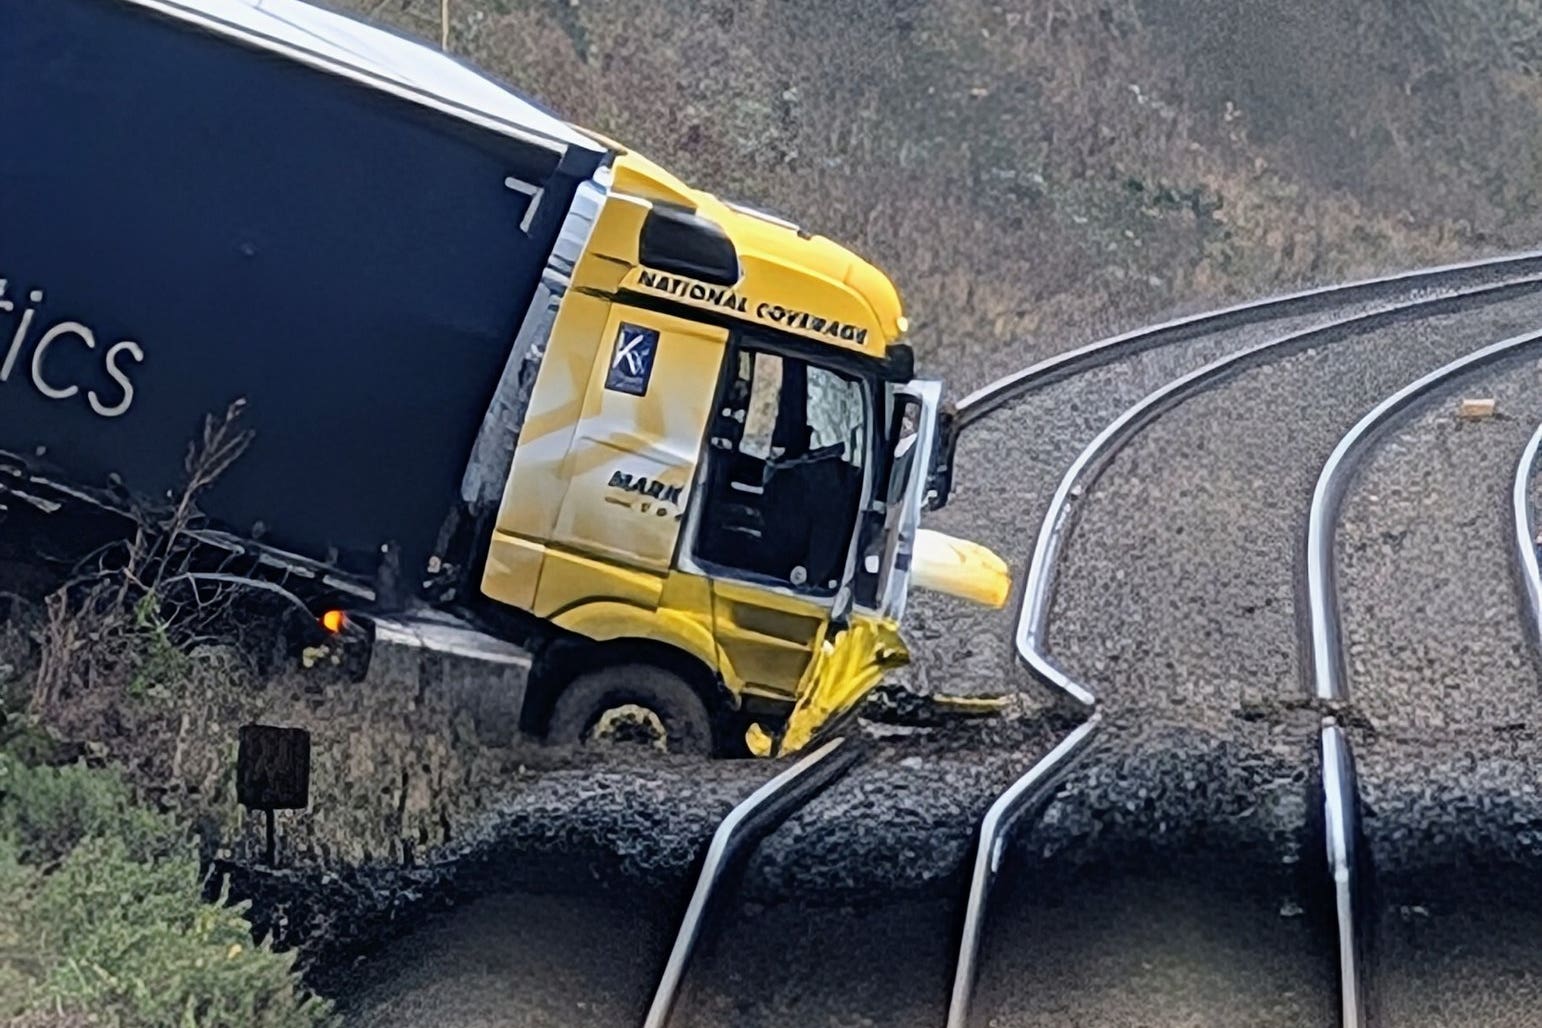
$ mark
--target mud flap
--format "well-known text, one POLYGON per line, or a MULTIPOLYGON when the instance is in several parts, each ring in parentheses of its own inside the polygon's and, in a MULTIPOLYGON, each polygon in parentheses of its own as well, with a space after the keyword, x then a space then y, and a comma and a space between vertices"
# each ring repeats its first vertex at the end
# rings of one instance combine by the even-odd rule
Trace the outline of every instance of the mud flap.
POLYGON ((751 752, 763 757, 774 752, 780 757, 800 751, 855 709, 858 702, 880 681, 885 673, 909 663, 910 655, 894 624, 886 622, 865 621, 854 623, 823 641, 799 684, 798 697, 779 741, 774 739, 757 724, 745 734, 751 752))

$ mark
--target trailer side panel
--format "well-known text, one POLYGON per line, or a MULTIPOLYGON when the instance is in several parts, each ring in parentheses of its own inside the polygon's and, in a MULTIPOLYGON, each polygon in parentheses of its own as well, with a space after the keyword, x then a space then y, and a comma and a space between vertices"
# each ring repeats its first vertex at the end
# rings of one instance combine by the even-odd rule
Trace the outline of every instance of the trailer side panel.
POLYGON ((219 525, 368 575, 387 541, 399 543, 412 581, 457 495, 465 461, 573 191, 600 163, 600 153, 512 139, 261 49, 239 44, 117 0, 0 0, 0 318, 0 450, 20 454, 79 485, 103 485, 115 474, 134 492, 155 497, 180 486, 186 449, 207 416, 242 398, 254 443, 201 504, 219 525))

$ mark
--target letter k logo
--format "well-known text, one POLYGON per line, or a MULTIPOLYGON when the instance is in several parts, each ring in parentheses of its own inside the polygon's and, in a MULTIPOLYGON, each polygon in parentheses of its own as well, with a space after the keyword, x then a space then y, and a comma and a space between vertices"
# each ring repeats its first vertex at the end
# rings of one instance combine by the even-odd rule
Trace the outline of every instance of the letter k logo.
POLYGON ((634 376, 642 376, 644 369, 645 355, 642 351, 650 340, 646 332, 632 328, 624 328, 613 357, 613 368, 618 368, 625 360, 627 373, 634 376))
POLYGON ((613 347, 611 365, 606 378, 606 389, 641 396, 646 394, 658 348, 659 336, 658 330, 622 323, 613 347))

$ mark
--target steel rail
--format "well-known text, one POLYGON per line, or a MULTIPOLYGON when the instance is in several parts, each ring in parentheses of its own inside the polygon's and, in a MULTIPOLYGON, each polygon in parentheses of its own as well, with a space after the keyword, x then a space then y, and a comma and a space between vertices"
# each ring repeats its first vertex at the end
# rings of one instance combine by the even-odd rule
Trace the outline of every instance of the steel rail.
POLYGON ((1531 264, 1542 270, 1542 251, 1532 251, 1408 271, 1330 286, 1315 287, 1270 298, 1248 301, 1217 310, 1190 315, 1105 338, 1045 359, 999 379, 965 396, 956 405, 956 432, 1022 396, 1084 372, 1109 361, 1225 329, 1336 305, 1379 290, 1415 288, 1466 274, 1509 269, 1517 271, 1531 264))
POLYGON ((1016 633, 1016 653, 1037 678, 1087 708, 1097 703, 1095 695, 1056 664, 1048 651, 1048 628, 1062 545, 1074 526, 1078 501, 1117 453, 1149 422, 1196 394, 1257 363, 1274 359, 1414 313, 1458 306, 1472 300, 1542 285, 1542 274, 1523 278, 1478 286, 1430 298, 1410 300, 1307 329, 1289 333, 1220 358, 1163 385, 1121 413, 1086 446, 1065 473, 1046 511, 1029 565, 1016 633))
POLYGON ((1503 360, 1528 345, 1542 341, 1542 331, 1519 335, 1482 347, 1419 378, 1381 401, 1344 435, 1321 470, 1311 502, 1306 546, 1308 609, 1311 625, 1310 635, 1312 688, 1316 698, 1332 701, 1348 700, 1348 687, 1345 677, 1334 556, 1338 516, 1346 488, 1367 445, 1393 418, 1428 393, 1461 374, 1503 360))
POLYGON ((1363 986, 1360 915, 1364 899, 1359 871, 1360 861, 1359 794, 1350 742, 1342 729, 1330 718, 1324 721, 1321 739, 1323 802, 1327 865, 1333 889, 1340 1002, 1340 1021, 1343 1028, 1365 1028, 1369 1015, 1363 986))
POLYGON ((982 945, 986 906, 1001 866, 1006 846, 1016 826, 1028 814, 1047 805, 1077 756, 1087 747, 1101 726, 1101 715, 1095 712, 997 798, 982 820, 965 910, 964 925, 956 963, 947 1023, 948 1028, 967 1028, 970 1002, 978 974, 979 955, 982 945))
POLYGON ((1512 493, 1512 504, 1517 566, 1521 596, 1526 613, 1527 632, 1534 648, 1542 655, 1542 570, 1539 566, 1537 536, 1531 499, 1531 484, 1539 451, 1542 447, 1542 424, 1538 425, 1525 448, 1517 465, 1512 493))
MULTIPOLYGON (((1511 358, 1524 347, 1542 341, 1542 332, 1532 332, 1492 343, 1446 364, 1404 386, 1372 407, 1340 440, 1319 475, 1310 507, 1306 545, 1308 614, 1311 622, 1311 690, 1319 700, 1343 702, 1349 700, 1349 685, 1344 671, 1343 640, 1334 559, 1337 524, 1345 493, 1363 454, 1381 431, 1416 402, 1461 375, 1511 358)), ((1363 1028, 1369 1020, 1360 947, 1364 937, 1358 917, 1363 899, 1358 846, 1358 791, 1349 739, 1332 717, 1325 719, 1322 734, 1322 778, 1328 868, 1333 882, 1342 1024, 1348 1028, 1363 1028)), ((1529 480, 1542 436, 1541 427, 1533 435, 1518 464, 1512 498, 1522 582, 1534 628, 1542 589, 1530 527, 1529 480)))
POLYGON ((856 746, 839 736, 820 746, 761 786, 731 810, 715 830, 695 886, 644 1022, 644 1028, 667 1028, 691 956, 706 927, 718 887, 726 877, 743 866, 757 845, 791 814, 847 771, 861 756, 856 746))

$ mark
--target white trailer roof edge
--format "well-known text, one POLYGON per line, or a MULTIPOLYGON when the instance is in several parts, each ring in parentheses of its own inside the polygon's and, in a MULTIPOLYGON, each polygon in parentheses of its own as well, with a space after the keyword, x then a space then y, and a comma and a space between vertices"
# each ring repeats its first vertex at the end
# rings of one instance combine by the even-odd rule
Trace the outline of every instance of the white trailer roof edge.
POLYGON ((299 0, 119 0, 266 52, 270 52, 485 129, 560 154, 574 148, 601 155, 609 152, 595 140, 470 66, 406 36, 299 0))

